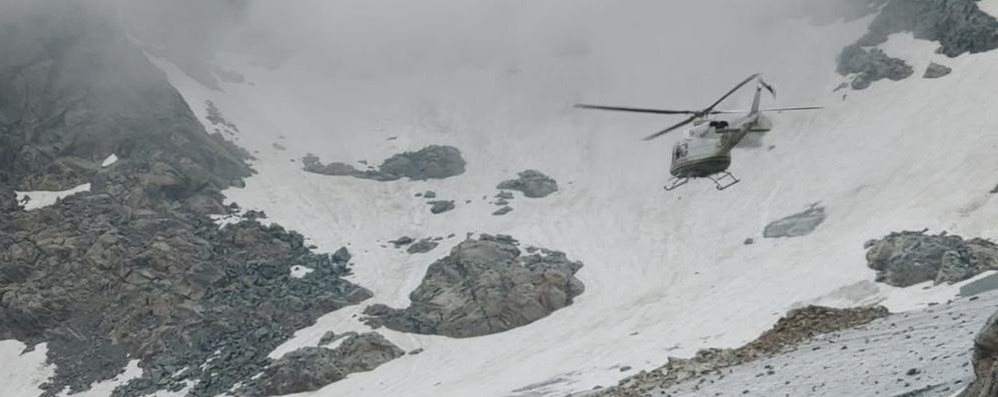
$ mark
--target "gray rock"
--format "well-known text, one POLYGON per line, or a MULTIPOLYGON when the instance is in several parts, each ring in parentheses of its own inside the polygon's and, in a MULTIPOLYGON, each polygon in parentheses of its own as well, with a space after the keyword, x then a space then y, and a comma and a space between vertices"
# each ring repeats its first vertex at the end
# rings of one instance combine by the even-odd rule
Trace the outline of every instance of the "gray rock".
POLYGON ((753 238, 746 238, 743 242, 744 245, 750 245, 755 243, 753 242, 755 242, 753 238))
POLYGON ((492 213, 493 216, 502 216, 509 213, 513 211, 513 208, 512 208, 508 206, 505 206, 500 208, 492 213))
POLYGON ((502 200, 510 200, 514 199, 514 195, 512 192, 508 191, 500 191, 495 197, 502 200))
POLYGON ((932 62, 927 68, 922 78, 930 79, 934 79, 942 77, 948 75, 953 71, 949 67, 932 62))
POLYGON ((491 334, 526 325, 572 303, 573 298, 584 292, 584 285, 573 276, 583 265, 579 262, 568 261, 564 253, 542 249, 536 254, 522 255, 515 240, 508 236, 495 236, 483 235, 478 239, 469 239, 455 246, 449 255, 431 264, 420 286, 410 294, 411 305, 404 309, 395 309, 382 305, 370 305, 364 312, 369 324, 406 332, 443 335, 454 337, 469 337, 491 334))
POLYGON ((498 189, 509 190, 515 190, 523 192, 525 197, 534 198, 543 198, 559 190, 555 180, 540 172, 535 170, 526 170, 517 174, 518 178, 501 182, 497 186, 498 189))
POLYGON ((377 169, 359 170, 351 165, 339 162, 324 164, 315 156, 310 154, 303 158, 304 171, 335 176, 348 176, 379 181, 393 181, 404 177, 413 180, 443 179, 464 173, 466 163, 458 149, 450 146, 431 145, 415 152, 406 152, 392 156, 384 161, 377 169))
POLYGON ((972 361, 975 375, 975 379, 959 397, 989 397, 998 395, 998 368, 995 364, 998 360, 998 312, 990 317, 974 339, 974 347, 972 361))
POLYGON ((384 161, 379 168, 380 173, 402 177, 406 177, 413 180, 442 179, 459 175, 464 173, 466 163, 457 148, 450 146, 431 145, 415 152, 406 152, 392 156, 384 161))
POLYGON ((410 355, 416 355, 420 354, 425 351, 424 350, 423 348, 417 348, 407 353, 410 355))
POLYGON ((436 200, 432 201, 428 201, 427 204, 429 204, 431 213, 438 214, 452 210, 456 208, 454 201, 442 200, 436 200))
POLYGON ((429 238, 424 238, 415 243, 411 245, 407 248, 407 252, 411 254, 424 253, 430 252, 437 247, 439 243, 429 238))
POLYGON ((396 247, 394 248, 399 248, 402 246, 410 244, 414 242, 414 239, 408 236, 403 236, 388 242, 391 243, 396 247))
POLYGON ((432 199, 437 197, 436 193, 432 191, 428 191, 423 194, 423 197, 428 199, 432 199))
POLYGON ((860 90, 869 87, 872 82, 884 79, 896 81, 902 80, 912 75, 914 71, 912 67, 900 59, 889 57, 879 48, 868 50, 854 44, 847 47, 839 54, 837 72, 843 75, 857 74, 851 84, 853 89, 860 90))
POLYGON ((350 373, 370 371, 387 362, 404 355, 403 351, 376 333, 366 333, 348 337, 336 349, 327 349, 319 347, 306 347, 287 354, 276 361, 265 369, 260 377, 242 389, 242 393, 249 396, 272 396, 314 391, 344 378, 350 373))
POLYGON ((333 253, 332 258, 333 262, 338 263, 345 264, 349 262, 352 257, 351 253, 349 251, 346 247, 342 247, 333 253))
POLYGON ((872 46, 884 43, 892 33, 912 32, 915 38, 940 42, 940 47, 937 52, 953 57, 966 53, 980 53, 998 48, 998 20, 978 7, 976 0, 889 0, 871 23, 868 33, 856 43, 863 46, 872 46))
POLYGON ((985 271, 998 269, 998 245, 986 240, 977 238, 965 241, 961 236, 941 234, 937 235, 927 235, 923 232, 901 232, 888 235, 882 239, 871 242, 866 255, 869 267, 877 272, 876 281, 899 287, 905 287, 932 280, 937 284, 959 282, 970 278, 985 271))
POLYGON ((765 227, 763 235, 766 238, 795 237, 804 236, 811 233, 825 220, 826 216, 823 207, 818 207, 814 206, 806 211, 783 218, 773 222, 765 227))

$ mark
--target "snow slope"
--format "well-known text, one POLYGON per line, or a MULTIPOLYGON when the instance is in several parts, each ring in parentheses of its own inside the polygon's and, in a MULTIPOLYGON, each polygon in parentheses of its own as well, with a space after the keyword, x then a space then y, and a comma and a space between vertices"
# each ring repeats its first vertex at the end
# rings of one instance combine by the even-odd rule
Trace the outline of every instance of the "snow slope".
MULTIPOLYGON (((439 36, 412 38, 427 46, 471 54, 460 66, 386 45, 386 65, 362 63, 363 49, 330 64, 315 62, 316 54, 295 55, 278 68, 263 68, 250 59, 229 55, 218 60, 225 69, 243 72, 250 84, 226 84, 221 92, 205 88, 164 61, 157 61, 207 126, 205 101, 211 100, 240 131, 235 140, 258 158, 245 188, 224 192, 245 209, 265 210, 270 220, 301 232, 324 252, 347 245, 354 255, 354 281, 372 290, 376 296, 361 306, 329 314, 273 353, 274 357, 317 341, 323 333, 367 329, 354 317, 369 303, 405 306, 428 266, 468 233, 507 233, 525 243, 562 250, 586 265, 578 274, 587 289, 572 305, 530 325, 496 335, 459 339, 378 330, 403 349, 426 349, 302 396, 365 395, 453 396, 554 395, 614 384, 624 375, 663 364, 667 356, 687 356, 704 347, 733 347, 751 340, 797 303, 813 301, 846 305, 881 301, 894 311, 914 309, 952 297, 959 287, 869 288, 874 275, 865 265, 863 243, 892 231, 931 229, 972 236, 996 237, 991 190, 996 166, 998 81, 993 72, 998 52, 941 60, 931 45, 900 34, 883 46, 916 66, 916 76, 899 83, 882 81, 863 91, 833 91, 844 79, 834 74, 834 55, 863 32, 867 20, 821 27, 788 20, 761 22, 752 37, 719 23, 720 34, 672 52, 684 15, 657 14, 597 1, 573 2, 571 19, 563 14, 567 2, 538 2, 497 38, 474 24, 488 18, 455 5, 454 14, 468 18, 441 24, 439 36), (674 121, 670 118, 585 112, 570 108, 576 101, 683 107, 706 105, 737 80, 761 70, 780 92, 775 105, 826 105, 821 112, 771 115, 776 127, 764 137, 762 147, 737 150, 732 171, 744 181, 723 193, 701 181, 672 193, 663 192, 673 135, 648 144, 639 138, 674 121), (326 161, 372 161, 433 143, 458 146, 469 163, 466 174, 445 180, 379 182, 311 174, 300 171, 300 158, 311 151, 326 161), (557 179, 562 190, 544 199, 514 198, 512 214, 495 218, 485 197, 496 194, 495 184, 526 168, 536 168, 557 179), (808 237, 771 240, 760 237, 765 224, 819 201, 829 218, 808 237), (411 255, 381 245, 400 236, 445 236, 457 234, 429 254, 411 255), (415 193, 430 190, 458 204, 456 210, 433 216, 415 193), (933 59, 953 67, 953 74, 938 80, 920 80, 920 68, 933 59), (504 58, 479 49, 477 40, 509 50, 504 58), (565 31, 539 30, 553 21, 572 26, 565 31), (563 40, 580 32, 591 41, 563 40)), ((383 15, 375 2, 356 10, 368 30, 392 26, 403 45, 407 27, 426 15, 383 15)), ((343 28, 338 37, 375 46, 365 32, 343 28)), ((30 377, 3 373, 24 383, 25 396, 35 395, 30 377)), ((309 50, 335 58, 345 50, 333 46, 309 50)), ((22 357, 17 362, 40 366, 38 351, 22 357)), ((733 109, 745 106, 749 90, 729 103, 733 109)), ((3 360, 14 358, 16 347, 1 351, 3 360)))
MULTIPOLYGON (((302 396, 363 395, 462 396, 526 395, 513 391, 532 384, 531 393, 555 394, 615 384, 625 364, 635 371, 661 366, 667 356, 685 356, 705 347, 733 347, 753 339, 797 302, 818 299, 840 287, 874 278, 865 265, 863 242, 892 231, 929 229, 993 238, 998 204, 988 192, 995 183, 998 112, 996 53, 940 60, 955 69, 953 75, 939 80, 920 80, 918 67, 938 58, 933 45, 898 34, 885 45, 890 54, 910 60, 917 75, 900 83, 881 81, 864 91, 831 92, 843 80, 834 74, 833 54, 861 33, 866 21, 818 28, 799 22, 786 22, 765 38, 781 43, 766 56, 746 62, 742 71, 695 77, 698 87, 668 99, 687 106, 705 103, 745 74, 761 69, 780 90, 779 104, 826 105, 821 112, 772 115, 777 127, 764 137, 764 147, 737 151, 732 171, 744 181, 723 193, 700 181, 671 194, 662 191, 672 137, 649 144, 638 139, 673 120, 656 117, 586 113, 569 108, 575 101, 650 103, 654 95, 645 88, 634 99, 625 91, 636 88, 633 64, 609 72, 608 82, 577 92, 536 81, 527 64, 522 73, 498 78, 488 70, 462 69, 442 75, 342 76, 295 59, 275 70, 260 69, 235 56, 223 60, 226 67, 244 73, 253 85, 226 85, 223 91, 209 91, 164 62, 159 62, 199 115, 205 117, 204 101, 211 100, 241 131, 236 142, 255 153, 257 174, 242 188, 224 192, 243 207, 266 211, 270 220, 301 232, 327 252, 346 244, 355 255, 355 281, 376 294, 367 304, 329 314, 273 353, 274 357, 316 341, 324 332, 366 329, 355 316, 369 303, 405 306, 428 265, 470 232, 507 233, 525 243, 559 249, 586 264, 578 275, 588 289, 574 304, 528 326, 485 337, 455 339, 378 330, 403 349, 425 348, 422 354, 405 357, 302 396), (449 144, 460 148, 469 163, 467 174, 445 180, 380 182, 303 173, 297 159, 311 151, 326 161, 378 161, 398 152, 430 144, 449 144), (496 194, 495 184, 525 168, 536 168, 560 180, 561 192, 541 200, 516 197, 512 214, 496 218, 483 196, 496 194), (761 239, 762 228, 769 222, 817 203, 827 207, 828 219, 809 236, 791 239, 761 239), (458 234, 427 255, 409 255, 381 245, 399 236, 443 236, 458 234), (412 194, 428 190, 458 202, 457 210, 435 216, 412 194), (428 84, 439 89, 419 91, 428 84)), ((834 302, 843 305, 881 300, 893 311, 914 309, 954 295, 954 287, 896 289, 880 288, 834 302)), ((656 77, 659 87, 687 84, 678 76, 656 77)), ((563 73, 573 76, 590 73, 567 66, 563 73)))

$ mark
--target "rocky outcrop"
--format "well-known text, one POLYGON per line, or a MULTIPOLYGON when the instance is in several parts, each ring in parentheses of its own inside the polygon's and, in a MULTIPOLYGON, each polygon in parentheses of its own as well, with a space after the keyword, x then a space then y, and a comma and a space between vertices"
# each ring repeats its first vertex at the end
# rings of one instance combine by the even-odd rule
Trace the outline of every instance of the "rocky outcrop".
POLYGON ((811 233, 825 220, 826 216, 823 207, 813 206, 806 211, 785 217, 769 224, 765 228, 763 234, 765 238, 796 237, 803 236, 811 233))
POLYGON ((837 72, 842 75, 855 75, 851 83, 852 88, 859 90, 867 88, 875 81, 886 79, 897 81, 910 77, 914 72, 913 68, 902 60, 890 57, 882 50, 878 48, 867 50, 855 44, 847 47, 839 54, 837 72))
POLYGON ((479 336, 500 332, 534 322, 567 305, 584 290, 584 285, 573 276, 583 265, 579 262, 568 261, 564 253, 542 249, 530 254, 522 254, 516 241, 507 236, 481 235, 479 239, 469 239, 454 247, 449 255, 431 264, 421 284, 410 295, 411 305, 403 309, 395 309, 382 305, 373 305, 364 310, 369 324, 406 332, 463 337, 479 336))
POLYGON ((868 267, 877 272, 876 281, 899 287, 905 287, 932 280, 936 284, 962 281, 988 270, 998 270, 998 245, 990 241, 978 238, 965 240, 959 236, 946 234, 928 235, 924 232, 907 232, 893 233, 879 240, 872 240, 866 243, 868 267))
POLYGON ((306 347, 289 353, 279 359, 265 369, 260 377, 241 390, 241 395, 259 397, 283 395, 317 390, 327 385, 340 380, 352 373, 372 370, 385 363, 406 354, 402 350, 377 333, 352 334, 333 350, 320 347, 306 347))
POLYGON ((932 62, 926 69, 923 75, 923 78, 930 79, 934 79, 942 77, 948 75, 953 71, 949 67, 932 62))
POLYGON ((960 395, 960 397, 990 397, 998 395, 998 366, 995 365, 998 360, 998 312, 990 317, 974 339, 973 364, 975 379, 960 395))
POLYGON ((112 395, 124 397, 147 395, 161 389, 179 390, 193 380, 192 396, 218 395, 269 365, 268 353, 321 315, 369 298, 372 293, 343 279, 350 272, 344 257, 313 253, 304 244, 304 237, 275 225, 265 226, 256 221, 262 214, 248 212, 243 220, 219 229, 209 214, 236 216, 238 207, 224 205, 220 189, 242 185, 241 178, 250 174, 245 152, 204 129, 182 97, 117 27, 115 15, 97 4, 41 0, 45 13, 0 18, 5 30, 0 42, 0 150, 0 339, 16 339, 30 346, 46 342, 48 364, 54 366, 54 374, 42 387, 46 396, 85 390, 94 382, 114 378, 131 359, 141 360, 142 376, 117 388, 112 395), (54 205, 27 212, 10 203, 10 190, 57 190, 89 182, 92 191, 66 197, 54 205), (307 267, 313 271, 298 279, 289 274, 292 266, 307 267), (119 159, 112 167, 99 166, 113 152, 119 159))
POLYGON ((809 306, 791 311, 757 339, 744 346, 734 349, 708 349, 699 351, 690 359, 669 358, 666 365, 651 371, 643 371, 639 374, 621 381, 619 385, 596 394, 600 396, 644 396, 651 390, 658 388, 667 388, 682 382, 692 380, 724 368, 742 364, 788 351, 806 341, 819 335, 835 332, 865 324, 889 314, 886 308, 880 306, 859 308, 838 309, 816 306, 809 306))
POLYGON ((106 22, 99 6, 85 7, 81 4, 41 0, 52 7, 36 7, 41 15, 21 16, 2 21, 11 33, 0 36, 0 133, 0 181, 18 190, 63 190, 89 182, 98 172, 101 162, 113 152, 122 162, 137 161, 147 164, 159 164, 203 178, 199 183, 216 188, 228 187, 233 180, 249 175, 250 171, 240 157, 241 153, 217 135, 208 135, 178 92, 169 84, 164 73, 152 65, 141 51, 133 46, 113 23, 106 22), (27 43, 48 43, 44 45, 31 45, 27 43))
POLYGON ((105 194, 71 196, 53 206, 13 215, 13 230, 0 231, 0 339, 17 339, 29 344, 48 343, 48 361, 56 366, 56 374, 44 388, 54 394, 66 386, 77 392, 92 382, 113 377, 127 362, 127 357, 143 360, 144 376, 118 389, 117 396, 131 396, 174 385, 188 379, 213 379, 196 385, 194 395, 213 395, 248 377, 268 363, 267 354, 301 328, 312 324, 319 316, 370 297, 371 293, 340 278, 349 273, 346 263, 327 255, 316 255, 303 246, 304 237, 276 226, 266 227, 248 220, 219 229, 208 217, 183 211, 163 212, 123 206, 105 194), (304 278, 290 277, 290 265, 302 265, 314 270, 304 278), (183 367, 190 368, 181 375, 175 375, 183 367))
POLYGON ((400 179, 404 177, 413 180, 442 179, 463 174, 465 170, 466 163, 458 149, 450 146, 431 145, 417 151, 397 154, 385 160, 377 169, 359 170, 348 164, 336 162, 324 165, 317 156, 310 154, 302 158, 305 171, 324 175, 343 176, 348 176, 379 181, 391 181, 400 179))
POLYGON ((873 20, 866 35, 856 43, 863 46, 872 46, 881 44, 887 41, 889 35, 904 32, 912 32, 915 38, 940 42, 940 47, 937 52, 953 57, 966 53, 980 53, 998 48, 998 20, 978 7, 977 0, 890 0, 873 20))
POLYGON ((518 174, 518 179, 505 180, 497 185, 497 189, 521 191, 525 197, 532 198, 540 198, 545 197, 559 190, 555 180, 540 172, 535 170, 526 170, 518 174))

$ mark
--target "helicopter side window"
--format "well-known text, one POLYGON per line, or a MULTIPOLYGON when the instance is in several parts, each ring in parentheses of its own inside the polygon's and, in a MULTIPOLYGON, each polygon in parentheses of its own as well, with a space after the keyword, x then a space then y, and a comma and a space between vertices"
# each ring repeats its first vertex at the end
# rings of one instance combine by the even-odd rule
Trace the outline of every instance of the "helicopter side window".
POLYGON ((674 152, 674 159, 678 160, 679 159, 686 156, 687 154, 687 145, 686 143, 682 143, 678 145, 676 145, 674 152))

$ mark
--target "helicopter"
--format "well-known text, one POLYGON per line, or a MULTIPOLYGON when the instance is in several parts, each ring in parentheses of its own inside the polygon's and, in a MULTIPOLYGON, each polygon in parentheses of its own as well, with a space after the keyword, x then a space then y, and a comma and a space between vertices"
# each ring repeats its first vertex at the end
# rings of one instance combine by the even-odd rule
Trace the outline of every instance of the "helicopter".
POLYGON ((730 152, 749 132, 766 132, 772 128, 772 123, 762 112, 777 111, 817 110, 822 108, 812 106, 806 107, 760 108, 762 89, 767 90, 775 99, 775 89, 756 73, 745 79, 705 109, 701 110, 672 110, 581 104, 576 104, 576 108, 629 112, 675 115, 690 115, 685 120, 644 138, 647 142, 692 123, 694 127, 690 129, 684 138, 676 142, 673 147, 670 171, 672 177, 663 189, 671 191, 686 184, 692 179, 707 178, 714 182, 717 190, 725 190, 741 181, 728 171, 732 161, 730 152), (755 96, 750 110, 714 110, 717 106, 730 96, 753 80, 757 80, 755 96), (745 114, 730 120, 721 120, 709 116, 721 114, 739 114, 745 114))

